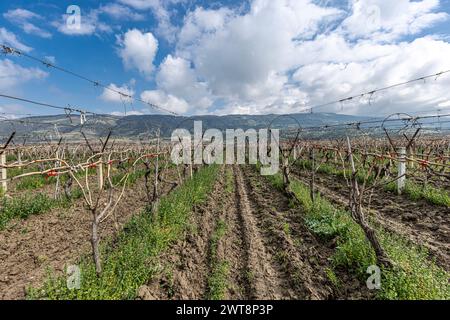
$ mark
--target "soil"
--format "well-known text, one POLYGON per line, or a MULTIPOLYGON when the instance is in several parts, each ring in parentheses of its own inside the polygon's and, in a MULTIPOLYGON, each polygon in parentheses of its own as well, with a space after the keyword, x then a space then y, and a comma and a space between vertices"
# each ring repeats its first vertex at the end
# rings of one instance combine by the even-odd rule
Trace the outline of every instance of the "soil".
MULTIPOLYGON (((450 271, 450 209, 442 206, 432 205, 423 200, 417 201, 412 201, 400 195, 385 191, 381 188, 377 188, 367 194, 365 201, 365 206, 373 216, 378 224, 390 231, 400 234, 414 243, 421 245, 427 248, 432 256, 436 258, 437 263, 445 269, 450 271)), ((348 196, 349 190, 344 179, 336 176, 317 173, 316 185, 318 191, 331 201, 343 207, 348 207, 348 196)), ((297 170, 294 174, 306 183, 309 183, 309 172, 297 170)))
MULTIPOLYGON (((27 288, 41 286, 50 271, 54 275, 62 275, 67 266, 75 263, 82 256, 91 252, 90 240, 92 215, 85 207, 83 198, 73 203, 71 207, 66 209, 56 208, 40 215, 34 215, 25 220, 17 220, 11 221, 6 229, 0 232, 0 299, 25 299, 27 288)), ((112 239, 130 219, 135 214, 140 213, 146 204, 145 188, 142 187, 143 182, 138 182, 133 185, 129 186, 124 197, 119 203, 116 209, 117 224, 112 216, 100 224, 99 233, 101 241, 112 239)), ((161 187, 164 193, 170 188, 170 184, 163 184, 161 187)))
POLYGON ((191 227, 186 232, 184 239, 173 245, 160 259, 163 271, 146 285, 139 288, 139 298, 144 300, 165 299, 204 299, 208 297, 208 280, 211 274, 210 248, 212 234, 219 220, 226 221, 227 231, 218 244, 217 255, 220 260, 228 262, 229 272, 227 273, 225 299, 235 300, 292 299, 310 300, 341 299, 370 299, 372 294, 360 281, 342 271, 338 271, 338 275, 343 281, 338 285, 332 284, 326 273, 326 269, 331 268, 330 259, 334 252, 332 244, 321 243, 305 227, 301 208, 291 208, 287 197, 275 189, 251 167, 233 166, 223 170, 232 170, 234 192, 227 191, 225 179, 218 179, 205 205, 196 208, 191 219, 191 227))

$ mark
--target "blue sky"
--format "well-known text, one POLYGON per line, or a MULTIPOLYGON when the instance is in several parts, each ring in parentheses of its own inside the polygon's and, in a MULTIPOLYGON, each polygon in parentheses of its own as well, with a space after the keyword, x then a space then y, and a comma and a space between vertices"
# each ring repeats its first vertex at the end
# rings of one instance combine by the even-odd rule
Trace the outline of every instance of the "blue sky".
MULTIPOLYGON (((191 0, 35 1, 15 0, 0 2, 0 42, 20 48, 34 56, 49 59, 58 65, 180 114, 276 113, 301 111, 310 106, 420 76, 450 69, 450 18, 450 0, 397 1, 383 0, 318 1, 300 0, 199 1, 191 0), (65 29, 67 7, 73 3, 81 8, 81 26, 77 32, 65 29)), ((130 114, 152 113, 156 112, 139 102, 123 101, 119 97, 70 76, 21 57, 0 56, 0 93, 18 96, 64 106, 70 104, 96 112, 120 114, 126 106, 130 114)), ((412 86, 374 97, 369 107, 365 99, 343 106, 332 106, 324 111, 369 115, 394 111, 409 112, 450 108, 449 76, 429 84, 412 86)), ((55 110, 0 99, 0 111, 9 114, 54 114, 55 110)))

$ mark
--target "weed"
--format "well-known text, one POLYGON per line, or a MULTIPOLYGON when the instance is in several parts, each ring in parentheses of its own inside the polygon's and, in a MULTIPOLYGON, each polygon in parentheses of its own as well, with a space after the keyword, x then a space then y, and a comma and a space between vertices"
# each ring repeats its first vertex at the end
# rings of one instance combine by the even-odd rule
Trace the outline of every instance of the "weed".
MULTIPOLYGON (((382 299, 450 299, 450 288, 448 281, 450 275, 433 261, 429 260, 426 250, 418 246, 412 245, 401 237, 390 233, 381 228, 377 228, 376 231, 384 248, 396 267, 382 270, 382 287, 377 296, 382 299)), ((308 187, 299 181, 294 179, 290 186, 306 212, 306 225, 316 234, 322 238, 327 239, 336 238, 337 246, 332 260, 334 267, 345 267, 356 274, 361 280, 365 280, 367 267, 376 263, 375 255, 361 228, 353 221, 349 213, 343 210, 335 209, 333 205, 325 199, 318 196, 314 205, 310 198, 308 187)), ((275 187, 279 187, 279 182, 282 178, 279 174, 268 178, 275 187)))
POLYGON ((217 166, 204 167, 196 173, 193 179, 187 181, 181 186, 165 197, 161 198, 158 213, 158 218, 156 223, 152 221, 152 214, 145 210, 139 215, 134 217, 129 221, 113 244, 106 244, 102 245, 103 273, 98 277, 95 271, 95 266, 90 256, 83 257, 79 264, 81 271, 81 288, 77 290, 68 290, 65 277, 50 275, 41 289, 31 288, 27 297, 34 299, 41 298, 52 299, 134 299, 137 293, 137 289, 158 273, 159 268, 154 258, 164 250, 172 243, 181 237, 188 223, 189 217, 193 206, 205 201, 208 193, 214 183, 218 171, 217 166))

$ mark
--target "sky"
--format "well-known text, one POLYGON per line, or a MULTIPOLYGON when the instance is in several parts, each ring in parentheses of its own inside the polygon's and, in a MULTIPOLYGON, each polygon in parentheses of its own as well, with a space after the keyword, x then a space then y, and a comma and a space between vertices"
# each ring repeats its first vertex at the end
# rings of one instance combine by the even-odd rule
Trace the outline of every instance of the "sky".
MULTIPOLYGON (((354 0, 344 1, 322 0, 124 0, 96 1, 92 0, 50 1, 0 0, 0 42, 109 86, 126 94, 182 115, 266 114, 303 112, 310 107, 400 82, 450 69, 450 0, 354 0), (67 10, 75 4, 80 10, 79 20, 76 11, 67 10)), ((62 106, 71 106, 99 113, 121 115, 161 113, 147 105, 93 85, 23 57, 3 54, 0 58, 0 94, 11 95, 62 106)), ((396 112, 412 113, 426 111, 450 113, 450 73, 437 78, 318 109, 313 112, 332 112, 356 115, 387 115, 396 112)), ((0 116, 18 117, 24 114, 50 114, 61 113, 55 110, 0 98, 0 116)))

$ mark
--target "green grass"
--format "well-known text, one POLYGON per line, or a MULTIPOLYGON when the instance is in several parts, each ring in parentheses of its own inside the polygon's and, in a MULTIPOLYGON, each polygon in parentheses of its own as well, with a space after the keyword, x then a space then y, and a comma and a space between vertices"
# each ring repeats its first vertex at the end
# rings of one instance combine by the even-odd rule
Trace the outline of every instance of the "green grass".
MULTIPOLYGON (((210 255, 211 273, 208 279, 208 290, 206 299, 211 300, 223 300, 225 297, 226 291, 228 287, 228 283, 229 263, 218 258, 217 255, 218 242, 223 238, 226 233, 228 228, 226 222, 222 220, 219 220, 211 238, 210 247, 210 255)), ((225 192, 231 195, 234 191, 234 178, 232 170, 228 167, 225 168, 225 192)))
MULTIPOLYGON (((429 185, 424 188, 407 179, 406 183, 404 193, 408 198, 414 201, 420 200, 422 199, 426 201, 430 204, 435 205, 450 207, 450 194, 445 190, 433 187, 429 185)), ((344 177, 344 170, 336 168, 335 166, 328 164, 322 164, 317 172, 330 175, 335 175, 342 178, 344 177)), ((298 162, 298 166, 304 169, 311 170, 311 162, 307 160, 302 160, 298 162)), ((359 170, 357 173, 357 178, 358 182, 363 183, 368 173, 363 170, 359 170)), ((397 181, 389 183, 385 187, 386 190, 392 192, 397 192, 397 181)), ((374 182, 375 176, 373 174, 369 176, 367 183, 370 184, 374 182)), ((346 169, 345 174, 347 177, 351 177, 351 172, 346 169)))
MULTIPOLYGON (((422 199, 426 200, 430 204, 442 206, 446 207, 450 207, 450 194, 446 191, 442 189, 436 188, 430 185, 424 187, 410 181, 406 181, 405 188, 403 192, 408 198, 414 201, 417 201, 422 199)), ((385 186, 385 190, 392 192, 397 192, 397 182, 393 182, 385 186)))
MULTIPOLYGON (((32 190, 41 188, 46 185, 55 184, 57 180, 55 177, 45 177, 41 175, 37 176, 30 176, 21 178, 18 182, 16 186, 16 190, 19 191, 28 190, 32 190)), ((63 184, 67 179, 67 177, 61 175, 60 180, 63 184)))
MULTIPOLYGON (((376 231, 382 245, 396 267, 382 270, 382 288, 377 293, 377 298, 384 299, 416 300, 421 299, 450 299, 449 274, 429 258, 426 250, 408 242, 401 237, 388 232, 378 227, 376 231)), ((363 281, 367 278, 366 270, 371 265, 376 265, 375 255, 361 228, 352 219, 349 213, 343 210, 337 209, 327 200, 317 195, 315 204, 310 200, 309 188, 298 180, 292 180, 291 189, 296 195, 305 211, 305 221, 307 226, 317 235, 324 240, 337 239, 337 246, 332 262, 334 268, 345 268, 354 273, 363 281)), ((276 187, 280 185, 281 175, 267 177, 276 187)))
POLYGON ((10 221, 14 219, 27 219, 29 216, 42 214, 54 208, 69 208, 73 201, 82 197, 81 189, 75 188, 73 191, 70 199, 64 197, 60 199, 55 199, 50 197, 45 194, 39 193, 33 195, 29 194, 21 195, 11 198, 1 197, 0 202, 0 230, 5 229, 10 221))
POLYGON ((211 238, 210 249, 211 273, 208 279, 208 287, 207 300, 223 300, 228 286, 227 281, 229 269, 229 265, 227 261, 224 261, 217 257, 217 250, 218 244, 221 238, 226 234, 227 230, 227 226, 224 220, 219 220, 213 234, 211 238))
POLYGON ((96 274, 95 267, 90 256, 83 257, 79 264, 81 271, 81 288, 77 290, 68 290, 65 277, 49 275, 42 288, 29 290, 28 298, 35 299, 39 298, 50 299, 134 299, 138 288, 158 273, 159 270, 157 256, 172 243, 182 237, 184 231, 188 226, 189 217, 194 205, 204 202, 216 179, 218 166, 210 166, 201 169, 195 175, 193 179, 187 181, 168 195, 162 198, 159 206, 157 223, 152 222, 152 214, 145 210, 139 215, 131 219, 114 243, 102 244, 102 262, 103 272, 99 278, 96 274))
POLYGON ((231 194, 233 191, 234 193, 234 177, 232 172, 230 168, 227 168, 225 172, 226 189, 225 191, 229 194, 231 194))
POLYGON ((10 199, 4 197, 0 200, 1 202, 0 215, 0 230, 3 230, 7 225, 10 220, 17 218, 21 219, 25 219, 32 215, 40 214, 47 211, 56 206, 56 202, 44 194, 39 193, 35 195, 26 195, 17 197, 10 199))
MULTIPOLYGON (((18 195, 11 199, 5 198, 3 190, 0 190, 0 230, 3 230, 7 226, 8 222, 14 219, 25 219, 32 215, 42 214, 53 208, 68 208, 72 205, 74 200, 77 200, 83 197, 82 191, 78 186, 72 189, 70 198, 64 197, 60 199, 54 199, 44 194, 40 193, 33 195, 18 195)), ((33 176, 21 179, 17 186, 17 190, 28 190, 37 189, 47 184, 56 183, 56 177, 51 177, 47 179, 41 176, 33 176)), ((134 184, 145 174, 145 170, 138 170, 135 172, 131 173, 127 181, 128 185, 134 184)), ((120 173, 112 177, 113 182, 119 183, 125 174, 120 173)), ((61 175, 61 181, 63 184, 67 177, 61 175)))

